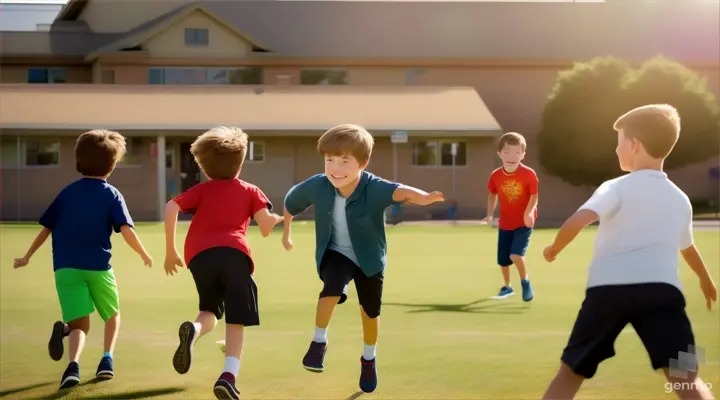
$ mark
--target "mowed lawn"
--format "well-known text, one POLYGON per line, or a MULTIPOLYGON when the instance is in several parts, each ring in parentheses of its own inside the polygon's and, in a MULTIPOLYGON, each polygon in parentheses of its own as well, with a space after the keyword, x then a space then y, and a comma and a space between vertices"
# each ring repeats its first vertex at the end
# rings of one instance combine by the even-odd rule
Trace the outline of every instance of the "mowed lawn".
MULTIPOLYGON (((532 240, 528 263, 537 298, 530 304, 523 303, 519 295, 506 300, 489 300, 501 287, 501 274, 495 264, 496 232, 488 228, 468 226, 401 226, 388 228, 389 254, 378 355, 379 389, 371 395, 357 395, 362 340, 359 311, 353 287, 349 302, 338 307, 329 331, 329 345, 324 374, 312 374, 302 369, 301 360, 312 336, 315 306, 320 284, 314 269, 314 233, 310 224, 295 228, 295 251, 284 252, 279 231, 264 239, 253 226, 250 240, 256 260, 262 326, 248 329, 239 380, 242 399, 539 399, 553 375, 583 297, 586 273, 595 232, 589 228, 552 265, 542 261, 541 251, 555 233, 551 230, 537 230, 532 240)), ((37 232, 37 226, 2 225, 0 233, 0 398, 101 398, 105 399, 172 398, 212 398, 212 385, 222 369, 223 356, 214 342, 225 337, 223 324, 197 344, 193 366, 187 375, 178 375, 170 363, 177 344, 177 326, 197 313, 197 298, 190 272, 167 278, 163 271, 164 242, 162 225, 140 225, 139 234, 155 259, 155 266, 149 270, 116 235, 113 261, 120 287, 122 324, 115 356, 117 377, 109 382, 91 383, 102 351, 102 323, 96 315, 81 365, 82 385, 67 394, 55 391, 67 362, 53 362, 46 353, 51 324, 60 317, 52 273, 49 242, 25 269, 12 270, 12 258, 23 254, 37 232)), ((652 371, 645 350, 630 326, 615 343, 618 356, 602 365, 595 379, 587 382, 578 394, 580 399, 655 399, 667 397, 663 375, 652 371)), ((682 275, 691 319, 699 346, 705 348, 706 362, 700 373, 720 392, 720 316, 717 310, 707 311, 694 274, 683 264, 682 275)), ((696 239, 716 282, 720 281, 719 231, 697 231, 696 239)), ((515 270, 512 279, 519 288, 515 270)))

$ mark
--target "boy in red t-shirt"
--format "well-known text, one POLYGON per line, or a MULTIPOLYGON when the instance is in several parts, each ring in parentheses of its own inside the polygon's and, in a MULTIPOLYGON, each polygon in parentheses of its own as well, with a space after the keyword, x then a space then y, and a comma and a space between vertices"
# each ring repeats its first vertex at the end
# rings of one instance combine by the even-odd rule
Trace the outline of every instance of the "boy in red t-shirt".
POLYGON ((266 196, 258 187, 238 179, 247 151, 247 135, 239 128, 217 127, 199 136, 191 146, 191 151, 196 161, 209 180, 195 186, 168 202, 165 215, 166 247, 165 272, 173 276, 183 264, 175 244, 177 216, 180 211, 193 214, 184 249, 184 259, 193 277, 199 297, 199 313, 194 322, 188 321, 182 323, 179 330, 180 344, 173 358, 173 365, 178 373, 185 374, 190 368, 194 344, 200 337, 214 329, 218 321, 226 311, 226 355, 224 369, 214 387, 215 397, 225 399, 239 399, 239 393, 234 383, 239 370, 244 338, 244 326, 259 326, 259 316, 257 298, 257 288, 252 277, 254 266, 246 236, 250 220, 255 219, 264 237, 268 236, 274 226, 284 219, 269 211, 273 208, 266 196))
POLYGON ((515 264, 521 279, 523 301, 530 302, 535 297, 528 277, 524 256, 527 249, 534 224, 537 218, 538 188, 538 179, 534 170, 521 163, 525 155, 526 147, 525 137, 517 133, 511 132, 501 136, 498 142, 498 153, 503 166, 493 171, 489 179, 488 188, 488 209, 486 221, 492 223, 495 207, 499 198, 500 210, 497 259, 503 273, 504 285, 495 299, 502 299, 515 295, 510 283, 510 275, 509 266, 515 264))

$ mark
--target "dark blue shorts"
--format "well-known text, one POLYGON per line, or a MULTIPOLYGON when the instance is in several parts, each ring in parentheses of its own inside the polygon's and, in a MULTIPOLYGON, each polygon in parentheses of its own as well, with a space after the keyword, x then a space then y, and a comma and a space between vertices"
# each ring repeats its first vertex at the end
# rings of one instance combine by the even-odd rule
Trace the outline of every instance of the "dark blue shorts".
POLYGON ((521 227, 514 230, 505 230, 499 229, 498 239, 497 262, 502 267, 506 267, 512 265, 513 263, 510 257, 512 255, 524 256, 529 244, 530 237, 532 232, 532 228, 525 227, 521 227))

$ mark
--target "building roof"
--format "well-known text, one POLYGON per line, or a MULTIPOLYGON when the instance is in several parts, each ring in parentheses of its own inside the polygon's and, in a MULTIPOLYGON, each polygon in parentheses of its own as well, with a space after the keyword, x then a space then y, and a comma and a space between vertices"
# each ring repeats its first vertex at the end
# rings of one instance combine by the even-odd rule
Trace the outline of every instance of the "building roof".
MULTIPOLYGON (((421 58, 550 59, 572 60, 611 55, 633 60, 642 60, 660 54, 683 61, 717 61, 720 57, 720 4, 716 2, 521 3, 507 2, 443 1, 234 1, 197 1, 181 6, 158 20, 180 15, 190 7, 200 7, 251 38, 271 53, 258 53, 256 57, 421 58)), ((141 32, 158 24, 155 20, 122 35, 124 39, 142 38, 141 32)), ((66 7, 67 11, 59 19, 73 19, 83 1, 76 0, 66 7)), ((93 50, 112 43, 106 42, 93 50)))
POLYGON ((258 87, 236 86, 100 85, 44 85, 0 84, 0 129, 86 129, 99 128, 137 130, 165 129, 170 130, 200 130, 219 125, 235 125, 247 130, 284 132, 323 131, 337 124, 354 123, 362 125, 371 130, 386 131, 432 131, 436 136, 439 131, 453 131, 460 136, 486 136, 500 133, 500 127, 474 88, 403 86, 399 87, 363 86, 280 86, 258 87))

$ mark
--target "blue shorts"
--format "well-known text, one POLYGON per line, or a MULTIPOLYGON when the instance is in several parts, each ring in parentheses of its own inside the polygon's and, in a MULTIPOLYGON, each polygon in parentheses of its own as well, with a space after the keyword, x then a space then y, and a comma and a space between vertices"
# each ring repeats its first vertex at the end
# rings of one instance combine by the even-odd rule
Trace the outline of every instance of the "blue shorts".
POLYGON ((498 239, 497 262, 502 267, 507 267, 513 264, 510 256, 515 255, 524 256, 529 244, 530 237, 532 232, 532 228, 525 227, 521 227, 513 230, 505 230, 499 229, 498 239))

